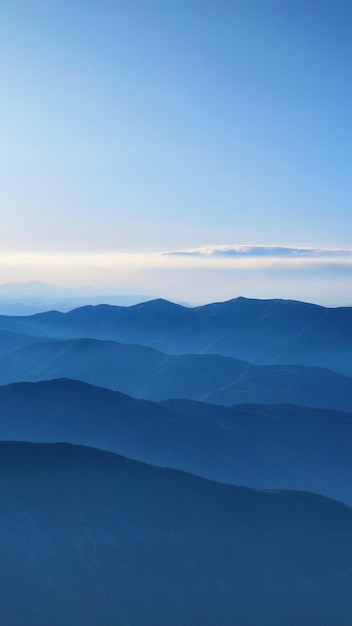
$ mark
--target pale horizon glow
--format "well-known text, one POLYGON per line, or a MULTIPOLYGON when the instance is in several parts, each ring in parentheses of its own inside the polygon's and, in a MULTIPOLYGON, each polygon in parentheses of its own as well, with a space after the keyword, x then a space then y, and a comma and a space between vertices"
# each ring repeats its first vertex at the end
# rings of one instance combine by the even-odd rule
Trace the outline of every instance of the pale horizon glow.
POLYGON ((106 293, 118 291, 149 293, 154 297, 164 297, 170 300, 198 304, 234 298, 240 295, 255 298, 278 298, 295 299, 330 306, 352 306, 352 249, 333 249, 285 247, 284 254, 281 247, 263 246, 253 254, 253 245, 220 247, 221 254, 217 255, 219 247, 207 246, 176 254, 163 251, 151 253, 47 253, 0 253, 0 272, 4 283, 39 281, 60 287, 80 289, 85 286, 106 293), (236 249, 236 255, 223 254, 236 249))

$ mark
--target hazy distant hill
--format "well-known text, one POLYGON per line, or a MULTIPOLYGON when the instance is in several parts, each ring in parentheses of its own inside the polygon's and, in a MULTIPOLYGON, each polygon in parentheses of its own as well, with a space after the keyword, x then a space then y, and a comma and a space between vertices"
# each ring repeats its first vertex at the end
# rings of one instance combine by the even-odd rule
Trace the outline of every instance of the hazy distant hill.
POLYGON ((227 302, 211 304, 199 307, 189 308, 162 300, 156 300, 128 307, 103 305, 82 307, 67 313, 50 312, 26 317, 10 317, 0 316, 0 329, 40 336, 65 338, 84 337, 115 340, 120 342, 147 345, 169 353, 215 353, 231 356, 259 364, 281 363, 317 365, 352 375, 352 308, 330 308, 288 300, 254 300, 243 298, 237 298, 227 302))
POLYGON ((151 297, 145 294, 129 293, 125 294, 122 290, 112 290, 112 293, 102 294, 98 289, 90 287, 72 288, 65 288, 36 281, 31 281, 23 283, 16 283, 0 284, 0 311, 1 315, 21 316, 30 315, 54 309, 60 311, 69 311, 75 308, 93 304, 99 304, 103 302, 112 305, 128 306, 145 301, 151 297))
POLYGON ((352 510, 336 502, 306 493, 292 492, 261 492, 214 483, 187 474, 148 466, 105 452, 62 444, 53 445, 0 443, 0 547, 1 567, 0 610, 1 622, 7 626, 91 626, 95 625, 166 626, 234 626, 281 626, 285 624, 308 624, 312 626, 350 626, 352 615, 351 587, 352 579, 352 510))
POLYGON ((167 355, 146 347, 92 339, 75 339, 37 343, 5 355, 0 355, 0 384, 21 381, 34 381, 65 377, 79 380, 116 390, 138 397, 157 401, 170 398, 185 398, 229 405, 245 402, 264 403, 288 403, 341 410, 352 411, 352 378, 317 367, 297 366, 255 366, 232 358, 215 355, 167 355))
POLYGON ((352 473, 352 414, 293 406, 243 405, 232 407, 224 407, 183 400, 170 400, 160 404, 134 399, 122 394, 71 380, 55 380, 38 383, 18 383, 0 388, 0 439, 51 442, 64 441, 95 446, 158 465, 177 468, 220 481, 260 488, 285 488, 309 490, 352 504, 350 477, 352 473))

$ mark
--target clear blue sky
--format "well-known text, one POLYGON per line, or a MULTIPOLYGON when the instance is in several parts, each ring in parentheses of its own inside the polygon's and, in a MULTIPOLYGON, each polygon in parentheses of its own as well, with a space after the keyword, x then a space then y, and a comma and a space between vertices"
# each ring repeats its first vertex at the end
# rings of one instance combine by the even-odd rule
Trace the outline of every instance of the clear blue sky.
MULTIPOLYGON (((0 101, 1 215, 0 247, 4 254, 58 254, 155 253, 209 245, 233 245, 244 244, 352 248, 351 170, 352 166, 352 0, 119 0, 111 1, 69 0, 0 0, 1 97, 0 101)), ((22 265, 17 260, 10 273, 2 272, 3 280, 49 278, 36 269, 32 275, 15 271, 22 265)), ((51 281, 66 282, 57 265, 51 281)))

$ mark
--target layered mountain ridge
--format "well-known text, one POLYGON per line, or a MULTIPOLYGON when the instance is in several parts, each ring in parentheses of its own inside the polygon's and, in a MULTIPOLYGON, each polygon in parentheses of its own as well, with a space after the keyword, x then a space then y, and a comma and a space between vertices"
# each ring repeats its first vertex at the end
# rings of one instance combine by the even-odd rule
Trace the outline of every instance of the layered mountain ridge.
POLYGON ((307 490, 331 497, 352 505, 350 486, 352 435, 352 414, 288 405, 244 405, 226 407, 183 400, 169 400, 160 404, 132 398, 123 394, 72 380, 55 380, 35 383, 19 383, 0 387, 0 439, 29 441, 54 442, 64 441, 97 447, 160 466, 180 469, 218 481, 259 488, 283 488, 307 490))
POLYGON ((239 297, 230 301, 189 308, 163 300, 155 300, 127 307, 104 305, 82 307, 66 313, 50 312, 27 316, 0 316, 0 329, 39 337, 54 338, 70 338, 85 337, 146 345, 168 353, 184 353, 219 354, 233 357, 259 364, 301 364, 325 367, 348 375, 352 374, 351 354, 352 348, 352 307, 329 308, 290 300, 258 300, 239 297))
POLYGON ((70 378, 115 390, 137 397, 157 401, 172 398, 184 398, 226 405, 248 402, 255 403, 290 403, 319 408, 323 407, 335 410, 352 411, 352 378, 319 367, 286 365, 258 366, 229 357, 218 355, 168 355, 147 347, 93 339, 81 339, 42 341, 0 356, 0 384, 22 381, 35 381, 58 378, 70 378))
POLYGON ((87 306, 65 314, 53 311, 26 317, 0 316, 0 437, 0 470, 0 557, 2 565, 0 592, 0 621, 8 626, 86 626, 102 624, 109 626, 209 626, 306 624, 310 626, 351 626, 352 516, 350 487, 352 430, 352 308, 330 309, 292 301, 238 299, 191 309, 159 299, 131 307, 87 306))

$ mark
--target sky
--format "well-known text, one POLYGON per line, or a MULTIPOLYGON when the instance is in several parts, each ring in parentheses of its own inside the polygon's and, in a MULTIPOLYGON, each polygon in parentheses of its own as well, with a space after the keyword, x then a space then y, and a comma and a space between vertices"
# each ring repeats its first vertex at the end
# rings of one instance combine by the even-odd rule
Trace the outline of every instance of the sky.
POLYGON ((280 297, 312 301, 331 306, 352 305, 352 213, 351 190, 352 152, 352 0, 31 0, 0 0, 0 137, 0 284, 38 280, 61 286, 127 289, 197 304, 244 295, 250 297, 280 297))

